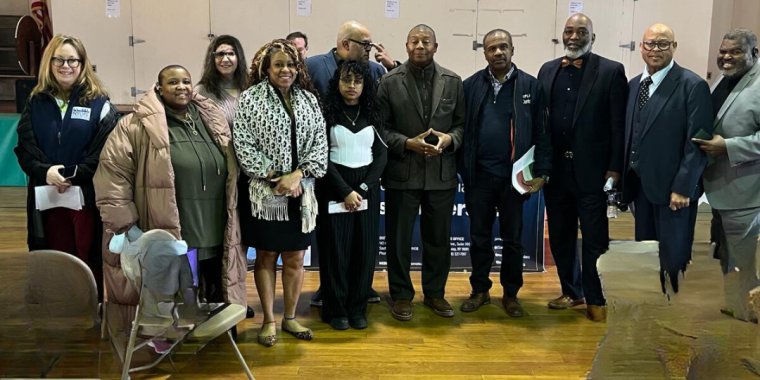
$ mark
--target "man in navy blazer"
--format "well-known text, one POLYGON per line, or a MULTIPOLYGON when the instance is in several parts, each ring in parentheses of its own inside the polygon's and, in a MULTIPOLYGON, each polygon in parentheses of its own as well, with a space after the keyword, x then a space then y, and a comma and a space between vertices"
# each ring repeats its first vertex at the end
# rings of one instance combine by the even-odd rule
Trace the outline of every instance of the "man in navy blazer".
POLYGON ((595 38, 592 21, 585 15, 578 13, 569 18, 562 33, 565 55, 544 64, 538 74, 538 79, 542 84, 548 100, 553 151, 552 178, 545 188, 545 196, 548 218, 549 240, 561 285, 562 295, 547 304, 551 309, 565 309, 586 303, 589 318, 595 321, 604 321, 606 317, 605 300, 597 268, 598 258, 607 251, 609 244, 609 227, 606 213, 607 199, 604 189, 605 182, 611 178, 614 186, 620 181, 623 164, 626 102, 629 90, 623 65, 595 54, 591 51, 595 38), (582 266, 578 257, 577 246, 579 221, 582 234, 582 266))
POLYGON ((339 30, 336 47, 325 54, 310 57, 306 59, 307 70, 322 100, 326 95, 329 81, 337 68, 338 62, 344 60, 353 60, 362 61, 369 64, 369 69, 372 80, 377 81, 386 73, 386 69, 389 71, 398 66, 400 62, 392 61, 381 44, 373 44, 370 32, 366 26, 356 21, 346 21, 339 30), (369 55, 373 47, 377 49, 375 57, 381 64, 369 61, 369 55))
POLYGON ((707 161, 706 155, 691 138, 702 136, 713 136, 713 118, 710 91, 706 82, 694 73, 676 64, 672 59, 677 47, 673 31, 667 25, 657 24, 650 27, 645 33, 639 48, 646 66, 644 73, 630 80, 626 120, 624 187, 624 202, 633 202, 636 240, 659 240, 660 276, 663 293, 670 295, 678 292, 678 272, 684 272, 690 260, 698 201, 702 191, 700 178, 707 161))

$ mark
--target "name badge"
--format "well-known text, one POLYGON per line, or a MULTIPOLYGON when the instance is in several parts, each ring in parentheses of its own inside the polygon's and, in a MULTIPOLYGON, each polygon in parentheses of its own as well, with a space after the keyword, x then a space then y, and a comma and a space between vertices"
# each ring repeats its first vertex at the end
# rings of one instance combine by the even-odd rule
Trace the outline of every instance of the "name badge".
POLYGON ((86 107, 75 107, 72 109, 71 118, 73 119, 77 119, 89 121, 90 119, 91 113, 91 109, 86 107))

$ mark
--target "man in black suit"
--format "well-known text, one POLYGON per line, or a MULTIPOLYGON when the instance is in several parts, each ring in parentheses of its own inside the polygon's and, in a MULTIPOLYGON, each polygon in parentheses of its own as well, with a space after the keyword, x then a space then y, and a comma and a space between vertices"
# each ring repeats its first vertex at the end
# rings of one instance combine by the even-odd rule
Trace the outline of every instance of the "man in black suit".
POLYGON ((713 123, 711 95, 707 83, 696 74, 676 64, 673 60, 677 45, 673 31, 666 25, 654 24, 645 33, 639 48, 646 65, 645 72, 631 80, 626 114, 625 165, 623 180, 623 202, 633 202, 636 240, 659 240, 660 278, 663 293, 669 296, 679 291, 678 272, 684 272, 690 260, 698 201, 702 191, 700 178, 707 161, 706 155, 691 138, 712 135, 713 123))
POLYGON ((629 92, 623 65, 592 53, 591 49, 595 39, 592 22, 586 15, 578 13, 569 18, 562 33, 565 56, 543 64, 538 77, 548 95, 553 152, 553 176, 545 191, 550 245, 561 283, 562 295, 548 304, 551 309, 565 309, 586 303, 589 318, 595 321, 605 321, 605 301, 597 268, 597 259, 608 250, 609 234, 606 206, 605 183, 610 177, 616 185, 622 173, 626 99, 629 92), (577 246, 578 225, 579 219, 582 233, 582 266, 578 257, 577 246))
POLYGON ((385 187, 386 235, 389 288, 393 303, 391 315, 400 321, 409 321, 412 317, 411 302, 415 293, 410 275, 412 235, 417 215, 421 212, 420 221, 423 248, 422 271, 422 283, 425 305, 441 317, 452 317, 455 313, 444 297, 451 260, 450 241, 452 212, 457 184, 456 159, 455 153, 462 141, 465 107, 462 81, 459 76, 433 61, 438 46, 434 32, 428 25, 417 25, 408 34, 406 45, 409 60, 384 76, 378 89, 378 102, 382 117, 388 151, 388 161, 381 181, 385 187))

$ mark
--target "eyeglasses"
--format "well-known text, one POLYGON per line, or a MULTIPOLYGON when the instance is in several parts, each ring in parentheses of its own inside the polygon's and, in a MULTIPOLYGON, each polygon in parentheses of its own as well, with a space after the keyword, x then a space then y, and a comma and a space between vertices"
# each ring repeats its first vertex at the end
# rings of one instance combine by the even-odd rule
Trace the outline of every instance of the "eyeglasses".
POLYGON ((363 78, 355 78, 353 79, 349 77, 341 77, 340 80, 343 84, 347 85, 351 85, 352 84, 356 86, 362 85, 363 83, 363 78))
POLYGON ((647 40, 648 41, 643 41, 643 46, 645 50, 650 51, 654 50, 656 46, 657 47, 662 51, 666 51, 670 49, 670 48, 674 43, 674 41, 667 41, 663 40, 659 41, 647 40))
POLYGON ((56 67, 62 67, 66 62, 70 68, 75 68, 79 67, 79 66, 82 61, 81 59, 65 59, 58 57, 55 57, 51 58, 51 63, 56 67))
POLYGON ((357 44, 362 45, 362 47, 365 51, 369 51, 373 48, 374 44, 370 41, 360 41, 349 38, 346 39, 357 44))
POLYGON ((236 53, 233 51, 218 51, 220 52, 215 52, 213 53, 216 59, 223 59, 226 57, 231 58, 229 59, 236 57, 236 53))

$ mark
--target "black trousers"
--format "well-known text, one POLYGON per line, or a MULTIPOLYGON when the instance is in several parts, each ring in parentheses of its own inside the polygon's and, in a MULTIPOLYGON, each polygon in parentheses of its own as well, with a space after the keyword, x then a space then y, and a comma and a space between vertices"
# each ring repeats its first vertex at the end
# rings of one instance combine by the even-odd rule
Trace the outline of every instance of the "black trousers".
POLYGON ((393 300, 413 300, 415 292, 410 275, 412 236, 416 217, 420 211, 420 229, 423 247, 422 266, 422 289, 426 298, 444 298, 445 288, 451 264, 450 243, 452 213, 456 189, 444 190, 400 190, 386 189, 385 200, 386 246, 390 294, 393 300))
POLYGON ((210 258, 199 261, 198 269, 200 279, 205 287, 205 296, 208 302, 224 302, 222 278, 224 250, 220 248, 215 256, 210 258))
POLYGON ((489 291, 492 286, 489 276, 495 256, 493 248, 493 231, 496 214, 498 209, 500 228, 499 232, 502 240, 502 259, 500 271, 500 281, 505 295, 515 298, 523 283, 523 249, 521 240, 523 225, 523 204, 529 197, 519 194, 512 186, 509 178, 496 177, 481 170, 476 170, 471 183, 465 189, 465 203, 470 222, 472 273, 470 279, 473 293, 483 293, 489 291))
MULTIPOLYGON (((633 208, 635 220, 635 237, 636 241, 649 240, 657 240, 659 244, 660 278, 665 293, 665 276, 669 276, 674 291, 678 293, 678 273, 686 270, 687 265, 691 259, 698 204, 696 200, 691 201, 689 207, 674 211, 669 208, 669 204, 654 204, 648 199, 640 182, 637 182, 633 208)), ((631 180, 640 181, 633 171, 628 176, 631 180)))
POLYGON ((581 191, 576 179, 572 159, 556 156, 553 162, 554 174, 550 182, 545 188, 545 199, 548 217, 549 241, 561 284, 562 294, 575 299, 585 298, 588 305, 602 306, 606 304, 597 267, 597 260, 609 249, 609 228, 606 213, 606 195, 601 187, 590 193, 581 191), (579 260, 577 246, 579 220, 582 237, 581 259, 579 260))
MULTIPOLYGON (((320 213, 319 218, 322 218, 318 229, 320 249, 319 255, 320 277, 323 305, 321 311, 323 321, 329 323, 332 318, 365 316, 367 311, 367 302, 372 284, 379 243, 380 188, 378 184, 367 193, 368 209, 351 213, 330 214, 326 211, 320 213)), ((367 171, 367 167, 354 169, 338 166, 339 173, 350 187, 357 188, 362 183, 367 171)), ((323 198, 322 203, 330 201, 323 198)), ((319 184, 327 185, 324 181, 319 184)))

